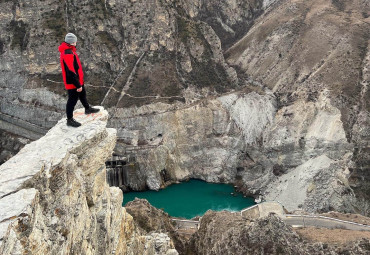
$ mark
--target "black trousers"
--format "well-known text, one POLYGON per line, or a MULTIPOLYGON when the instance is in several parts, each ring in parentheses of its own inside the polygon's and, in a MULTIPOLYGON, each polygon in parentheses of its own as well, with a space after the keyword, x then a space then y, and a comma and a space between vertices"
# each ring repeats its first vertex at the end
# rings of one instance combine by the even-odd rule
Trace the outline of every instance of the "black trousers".
POLYGON ((79 98, 83 106, 87 109, 90 107, 87 101, 86 94, 85 86, 82 86, 82 90, 81 92, 77 92, 77 89, 71 89, 67 90, 68 92, 68 100, 66 106, 66 110, 67 118, 70 119, 74 116, 73 115, 74 108, 78 101, 79 98))

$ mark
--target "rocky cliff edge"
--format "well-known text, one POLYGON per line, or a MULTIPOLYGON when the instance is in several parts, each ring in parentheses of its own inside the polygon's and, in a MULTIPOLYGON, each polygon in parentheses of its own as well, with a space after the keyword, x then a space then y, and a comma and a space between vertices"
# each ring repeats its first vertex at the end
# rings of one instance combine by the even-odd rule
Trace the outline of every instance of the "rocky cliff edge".
POLYGON ((66 120, 62 119, 42 138, 25 146, 20 152, 5 163, 0 168, 0 254, 156 254, 177 254, 170 239, 166 234, 159 234, 153 233, 149 236, 140 235, 134 224, 132 218, 121 205, 122 201, 122 192, 117 187, 109 187, 106 183, 106 175, 105 160, 111 155, 116 142, 116 129, 106 128, 108 117, 107 111, 100 107, 101 111, 95 114, 85 115, 82 109, 76 110, 73 117, 83 124, 78 128, 73 128, 66 126, 66 120))

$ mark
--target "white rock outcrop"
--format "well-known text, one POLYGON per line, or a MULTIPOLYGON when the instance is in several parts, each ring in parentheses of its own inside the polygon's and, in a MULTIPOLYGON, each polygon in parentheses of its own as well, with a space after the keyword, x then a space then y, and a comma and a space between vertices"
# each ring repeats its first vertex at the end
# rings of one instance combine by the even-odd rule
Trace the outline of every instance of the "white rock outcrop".
POLYGON ((302 207, 307 197, 307 192, 311 192, 314 187, 313 181, 313 177, 319 173, 319 171, 326 171, 330 166, 333 161, 325 155, 321 155, 306 162, 288 173, 284 175, 280 178, 270 183, 265 194, 266 201, 277 201, 284 205, 285 208, 290 211, 294 211, 298 208, 302 207))
POLYGON ((353 145, 347 141, 341 118, 341 112, 331 104, 327 92, 323 91, 316 102, 309 102, 300 100, 291 105, 281 108, 276 114, 274 122, 264 132, 264 142, 265 150, 273 156, 274 160, 273 173, 269 174, 269 181, 266 185, 263 199, 278 201, 287 209, 291 211, 302 208, 308 211, 325 210, 332 208, 340 209, 344 211, 350 208, 349 204, 353 196, 348 184, 348 179, 350 175, 348 168, 351 163, 353 145))
POLYGON ((272 123, 275 116, 276 108, 276 104, 275 99, 272 93, 265 95, 261 95, 254 92, 239 97, 235 94, 220 97, 219 100, 222 104, 230 113, 231 118, 242 131, 247 145, 255 143, 262 133, 265 128, 268 124, 272 123))
POLYGON ((128 180, 132 189, 139 190, 148 188, 157 190, 163 186, 161 172, 166 172, 170 179, 175 181, 190 178, 196 178, 211 182, 234 182, 237 174, 237 169, 241 163, 246 146, 254 146, 262 135, 264 129, 273 121, 276 110, 276 104, 275 97, 268 93, 258 94, 254 92, 246 93, 242 91, 228 94, 218 97, 209 99, 189 105, 179 106, 178 107, 159 103, 136 108, 120 109, 112 109, 112 117, 109 121, 109 125, 117 128, 118 142, 115 149, 117 153, 128 157, 134 155, 138 168, 135 177, 128 180))
POLYGON ((116 129, 106 128, 108 117, 107 111, 100 107, 100 113, 85 115, 81 109, 74 111, 74 117, 83 125, 78 128, 67 127, 65 119, 60 120, 44 137, 27 145, 15 156, 0 166, 0 254, 149 254, 163 254, 168 251, 168 254, 175 254, 173 243, 165 233, 160 236, 142 236, 136 229, 132 218, 122 206, 123 195, 121 189, 114 187, 109 187, 106 182, 106 174, 105 161, 112 154, 116 141, 116 129))
POLYGON ((158 189, 170 183, 189 178, 196 178, 211 182, 226 182, 235 184, 248 194, 255 195, 257 199, 279 201, 290 210, 301 208, 311 212, 334 209, 349 212, 353 209, 353 193, 348 185, 349 171, 354 146, 347 140, 341 113, 338 108, 332 105, 330 93, 325 90, 318 94, 317 100, 298 99, 290 104, 282 105, 268 89, 262 93, 239 91, 207 99, 188 105, 167 105, 162 103, 124 109, 109 109, 112 113, 109 125, 117 128, 118 142, 115 149, 118 154, 137 159, 134 163, 137 171, 126 180, 129 188, 140 190, 148 188, 158 189))

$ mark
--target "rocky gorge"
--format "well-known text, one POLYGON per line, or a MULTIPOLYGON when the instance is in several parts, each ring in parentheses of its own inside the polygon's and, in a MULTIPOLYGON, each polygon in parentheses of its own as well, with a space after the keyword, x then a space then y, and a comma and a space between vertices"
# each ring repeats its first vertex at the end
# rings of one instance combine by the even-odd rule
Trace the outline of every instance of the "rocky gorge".
POLYGON ((1 114, 3 138, 2 158, 7 159, 25 144, 24 138, 33 140, 39 138, 63 116, 66 99, 59 73, 58 55, 53 51, 67 29, 79 35, 79 50, 83 60, 89 97, 92 103, 105 105, 111 116, 107 126, 116 128, 118 139, 114 154, 136 158, 137 174, 125 188, 136 190, 157 189, 169 183, 190 178, 198 178, 208 181, 233 183, 246 193, 260 200, 279 200, 289 209, 303 208, 310 211, 335 209, 339 211, 368 213, 368 145, 369 119, 368 98, 369 68, 368 33, 368 3, 364 1, 347 2, 313 1, 310 6, 303 1, 232 1, 221 4, 216 2, 158 1, 97 1, 93 3, 49 1, 41 8, 42 1, 4 1, 2 5, 2 29, 7 32, 1 39, 1 99, 1 114), (293 190, 297 197, 293 200, 285 190, 293 190), (87 20, 95 30, 81 25, 87 20), (41 43, 36 43, 39 37, 43 38, 41 43), (314 201, 326 201, 322 205, 314 201))
MULTIPOLYGON (((279 202, 289 211, 301 209, 312 213, 334 211, 370 215, 370 151, 369 147, 370 121, 369 109, 370 55, 369 47, 370 21, 370 3, 365 0, 344 1, 340 0, 295 0, 169 1, 164 0, 132 1, 97 0, 91 1, 17 0, 0 2, 0 27, 3 32, 0 36, 0 130, 1 136, 0 161, 5 162, 27 144, 42 137, 65 116, 66 93, 62 84, 57 49, 66 32, 74 32, 78 38, 78 50, 83 66, 88 97, 92 105, 103 105, 108 114, 107 127, 116 129, 117 141, 112 149, 114 155, 129 159, 134 171, 123 190, 161 189, 172 183, 193 178, 214 182, 232 183, 246 195, 255 197, 256 201, 274 200, 279 202)), ((99 164, 108 159, 111 152, 106 151, 99 164)), ((30 200, 40 197, 36 190, 30 200)))
MULTIPOLYGON (((369 239, 357 239, 349 243, 334 246, 313 241, 302 237, 277 216, 273 215, 254 220, 244 218, 238 213, 209 211, 202 217, 199 230, 192 235, 187 237, 180 233, 168 214, 152 206, 145 200, 137 199, 122 207, 122 191, 116 187, 109 187, 106 181, 106 171, 105 162, 113 152, 115 146, 117 130, 107 127, 108 112, 100 106, 100 113, 85 115, 82 108, 75 111, 75 118, 82 123, 82 127, 78 129, 67 127, 64 119, 60 120, 45 136, 27 145, 16 155, 0 166, 0 254, 145 254, 149 255, 200 254, 266 254, 294 254, 297 250, 302 254, 321 254, 326 251, 336 255, 345 252, 352 254, 366 254, 370 249, 369 239)), ((370 218, 362 217, 362 219, 370 222, 370 218)))

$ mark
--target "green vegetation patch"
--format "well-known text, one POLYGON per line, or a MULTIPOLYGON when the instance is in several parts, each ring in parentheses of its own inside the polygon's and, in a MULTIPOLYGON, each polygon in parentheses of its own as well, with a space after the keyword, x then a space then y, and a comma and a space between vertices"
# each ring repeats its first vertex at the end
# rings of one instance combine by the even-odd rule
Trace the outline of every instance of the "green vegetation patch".
POLYGON ((86 89, 88 101, 91 105, 100 105, 102 100, 107 92, 108 90, 108 88, 102 87, 92 87, 87 85, 86 89))
POLYGON ((52 35, 56 37, 58 40, 63 41, 64 37, 67 32, 65 19, 64 14, 61 9, 57 9, 57 10, 50 11, 43 14, 43 27, 47 29, 49 29, 53 31, 52 35))
POLYGON ((1 39, 0 42, 0 55, 1 55, 5 52, 4 49, 4 43, 1 39))
POLYGON ((158 95, 162 97, 167 97, 178 96, 181 94, 181 90, 182 86, 177 76, 176 69, 175 57, 174 53, 170 52, 157 52, 157 54, 154 54, 143 59, 137 69, 133 80, 132 85, 128 92, 132 95, 139 96, 146 96, 150 95, 154 96, 158 95))
POLYGON ((343 11, 345 10, 345 0, 332 0, 332 3, 338 10, 343 11))
POLYGON ((104 0, 97 0, 93 1, 90 2, 93 2, 89 4, 92 10, 92 13, 94 17, 99 19, 101 20, 108 19, 111 14, 111 10, 106 5, 104 0))
MULTIPOLYGON (((87 96, 89 103, 93 105, 100 105, 104 97, 108 91, 110 86, 110 84, 114 81, 110 80, 113 78, 109 75, 110 68, 108 63, 105 63, 105 68, 102 69, 107 71, 108 72, 98 73, 94 73, 88 70, 85 70, 85 72, 84 81, 87 86, 86 88, 87 96)), ((100 63, 100 66, 104 66, 104 63, 100 63)))
POLYGON ((144 57, 138 65, 136 70, 132 78, 130 86, 126 93, 131 96, 124 96, 119 103, 119 107, 128 107, 134 105, 139 106, 159 101, 171 103, 176 100, 184 101, 181 95, 183 86, 178 78, 176 70, 175 56, 173 52, 158 51, 144 57))
POLYGON ((28 24, 21 20, 17 21, 13 20, 8 24, 7 30, 12 34, 12 38, 11 47, 13 49, 18 47, 23 51, 26 49, 29 41, 29 33, 27 33, 28 29, 28 24))
POLYGON ((215 62, 211 60, 202 62, 195 60, 197 59, 192 59, 192 65, 193 69, 190 75, 189 80, 193 83, 200 88, 208 87, 210 88, 214 88, 216 92, 220 93, 224 93, 230 89, 232 84, 230 84, 227 74, 224 68, 220 64, 215 62))
POLYGON ((189 38, 194 38, 194 39, 199 41, 203 36, 200 30, 199 25, 195 22, 191 20, 187 19, 183 17, 177 17, 178 34, 181 41, 185 43, 187 42, 189 38))
POLYGON ((178 39, 184 43, 189 55, 191 56, 190 49, 192 45, 190 45, 191 41, 189 39, 191 38, 195 41, 203 46, 204 50, 200 58, 191 57, 191 61, 192 69, 191 73, 182 72, 183 77, 191 84, 192 84, 199 88, 203 88, 208 87, 220 93, 224 93, 230 88, 230 84, 228 76, 224 68, 221 64, 215 62, 213 58, 213 52, 211 47, 206 39, 203 34, 200 27, 200 23, 198 23, 183 17, 177 17, 178 33, 178 39))
POLYGON ((96 35, 99 39, 102 44, 106 45, 111 52, 117 52, 118 50, 118 42, 106 31, 100 31, 96 33, 96 35))

